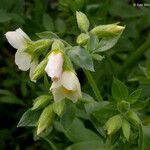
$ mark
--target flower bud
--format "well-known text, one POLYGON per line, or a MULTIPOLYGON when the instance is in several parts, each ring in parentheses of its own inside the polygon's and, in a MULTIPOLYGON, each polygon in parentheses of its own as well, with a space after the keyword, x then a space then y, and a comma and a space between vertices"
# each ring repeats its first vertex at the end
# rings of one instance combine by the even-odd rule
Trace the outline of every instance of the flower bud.
POLYGON ((89 28, 89 24, 90 24, 88 19, 86 15, 84 13, 80 12, 76 12, 76 16, 78 27, 83 31, 87 32, 89 28))
POLYGON ((34 110, 38 110, 43 108, 49 104, 51 99, 53 98, 49 95, 43 95, 38 97, 34 100, 34 102, 33 107, 30 109, 34 110))
POLYGON ((123 119, 122 125, 122 129, 124 137, 128 140, 126 141, 129 141, 130 131, 130 124, 127 120, 123 119))
POLYGON ((53 111, 59 116, 61 116, 63 114, 65 106, 65 100, 61 100, 63 101, 57 101, 53 103, 53 111))
POLYGON ((63 61, 64 61, 63 57, 63 53, 61 51, 57 50, 53 50, 50 54, 48 58, 48 62, 45 68, 45 70, 48 75, 48 76, 52 78, 52 80, 57 80, 61 77, 63 69, 63 61))
POLYGON ((121 128, 122 124, 122 119, 120 115, 115 115, 117 116, 114 116, 107 121, 105 125, 105 126, 107 130, 108 135, 109 135, 116 132, 121 128))
POLYGON ((44 58, 42 62, 40 62, 40 63, 35 69, 33 73, 32 74, 31 78, 32 80, 36 80, 40 78, 45 72, 44 69, 45 71, 45 67, 48 61, 48 60, 46 57, 45 60, 44 58))
POLYGON ((117 35, 121 34, 125 27, 117 25, 118 24, 111 24, 107 25, 100 25, 94 28, 90 31, 92 34, 96 35, 100 38, 113 36, 117 36, 117 35))
POLYGON ((129 111, 130 107, 130 103, 129 103, 125 101, 122 101, 118 103, 117 106, 118 110, 122 113, 125 113, 129 111))
POLYGON ((40 116, 38 123, 37 131, 37 135, 44 131, 45 129, 52 125, 54 117, 54 114, 52 105, 50 105, 45 108, 40 116))
POLYGON ((132 124, 136 126, 139 124, 140 124, 141 120, 140 119, 136 113, 132 111, 129 111, 126 116, 127 116, 127 117, 132 124))
POLYGON ((55 39, 52 45, 52 50, 56 50, 57 49, 62 50, 64 47, 64 45, 62 41, 57 39, 55 39))
POLYGON ((48 49, 49 49, 50 45, 51 47, 52 41, 53 40, 47 39, 43 39, 36 41, 31 44, 33 44, 32 47, 33 47, 32 51, 36 54, 41 54, 48 49))
POLYGON ((90 36, 84 33, 81 33, 77 38, 77 44, 78 44, 82 46, 86 45, 90 37, 88 37, 90 36))

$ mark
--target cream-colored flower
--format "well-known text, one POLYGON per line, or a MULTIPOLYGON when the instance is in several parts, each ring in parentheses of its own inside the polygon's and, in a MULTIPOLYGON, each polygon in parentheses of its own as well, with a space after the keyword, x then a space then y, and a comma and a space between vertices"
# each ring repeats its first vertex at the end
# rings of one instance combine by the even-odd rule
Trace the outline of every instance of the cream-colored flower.
POLYGON ((75 73, 71 71, 65 71, 62 73, 62 77, 57 81, 53 81, 52 85, 50 89, 52 92, 54 97, 54 101, 59 101, 65 98, 67 98, 73 101, 74 102, 75 102, 80 98, 82 97, 81 89, 79 80, 78 79, 75 73))
POLYGON ((48 58, 48 62, 45 68, 45 70, 48 75, 48 76, 52 78, 52 80, 59 80, 62 74, 63 67, 63 63, 64 59, 63 58, 63 53, 58 51, 54 51, 56 50, 52 51, 48 58))
POLYGON ((30 79, 38 63, 37 60, 32 60, 32 58, 31 54, 30 54, 26 52, 25 51, 27 47, 29 42, 32 42, 30 38, 28 36, 22 29, 18 28, 18 29, 14 31, 10 31, 5 34, 6 37, 8 41, 13 47, 17 49, 17 51, 15 55, 15 62, 19 69, 23 71, 26 71, 30 69, 30 79))
POLYGON ((27 34, 20 28, 18 28, 18 29, 14 31, 10 31, 5 34, 6 37, 8 41, 12 46, 18 50, 19 50, 23 51, 26 47, 27 45, 27 41, 31 41, 27 34))

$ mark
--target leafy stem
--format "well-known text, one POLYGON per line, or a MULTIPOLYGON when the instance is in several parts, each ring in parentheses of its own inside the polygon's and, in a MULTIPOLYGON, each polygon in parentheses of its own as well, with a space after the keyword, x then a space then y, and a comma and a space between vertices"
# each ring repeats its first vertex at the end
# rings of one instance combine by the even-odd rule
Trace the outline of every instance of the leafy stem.
POLYGON ((99 101, 103 101, 103 99, 99 90, 90 72, 84 69, 85 70, 83 70, 92 88, 97 100, 99 101))
POLYGON ((143 44, 134 52, 128 57, 127 62, 126 60, 121 68, 119 75, 119 77, 123 77, 123 76, 127 69, 128 71, 129 67, 131 70, 131 68, 137 61, 142 55, 147 49, 148 51, 148 49, 150 46, 150 38, 143 44))

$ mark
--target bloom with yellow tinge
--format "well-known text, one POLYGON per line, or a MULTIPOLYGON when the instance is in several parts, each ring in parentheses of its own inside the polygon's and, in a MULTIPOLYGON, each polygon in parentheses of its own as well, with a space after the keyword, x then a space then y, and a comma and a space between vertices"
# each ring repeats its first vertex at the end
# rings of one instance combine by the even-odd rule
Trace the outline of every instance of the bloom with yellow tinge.
POLYGON ((82 97, 81 89, 79 80, 78 79, 76 75, 73 71, 64 71, 62 74, 61 78, 57 81, 53 81, 52 85, 50 89, 52 92, 54 97, 54 101, 59 101, 65 99, 63 98, 67 98, 73 101, 74 102, 75 102, 80 98, 82 97))
POLYGON ((19 69, 23 71, 26 71, 30 69, 30 77, 31 77, 34 71, 34 70, 38 64, 38 61, 36 60, 32 60, 32 58, 31 54, 30 54, 26 52, 25 51, 28 46, 28 43, 32 41, 31 40, 25 32, 20 28, 18 28, 18 29, 14 31, 10 31, 5 34, 6 37, 9 43, 16 49, 17 49, 17 51, 15 55, 15 62, 19 69))
POLYGON ((63 68, 63 61, 64 61, 63 57, 63 53, 57 50, 53 50, 49 56, 48 58, 48 62, 45 68, 45 70, 49 77, 51 77, 52 80, 59 80, 62 74, 63 68))

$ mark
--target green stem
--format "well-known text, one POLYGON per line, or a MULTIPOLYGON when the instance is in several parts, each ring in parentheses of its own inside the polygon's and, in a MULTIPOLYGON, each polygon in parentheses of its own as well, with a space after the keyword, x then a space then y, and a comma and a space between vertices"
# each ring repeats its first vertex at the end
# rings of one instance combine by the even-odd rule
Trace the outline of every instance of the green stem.
POLYGON ((139 150, 144 150, 144 140, 143 129, 142 122, 139 126, 139 150))
POLYGON ((150 49, 150 37, 146 42, 139 47, 136 51, 131 54, 127 60, 126 62, 125 60, 125 62, 121 68, 119 75, 119 77, 123 77, 123 76, 126 71, 127 70, 131 69, 131 68, 137 61, 144 53, 144 52, 148 50, 149 47, 150 49))
POLYGON ((83 70, 92 88, 97 100, 99 101, 103 101, 103 99, 99 90, 90 72, 86 70, 83 70))

